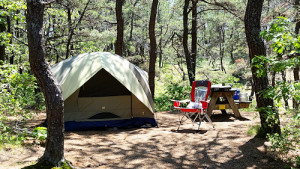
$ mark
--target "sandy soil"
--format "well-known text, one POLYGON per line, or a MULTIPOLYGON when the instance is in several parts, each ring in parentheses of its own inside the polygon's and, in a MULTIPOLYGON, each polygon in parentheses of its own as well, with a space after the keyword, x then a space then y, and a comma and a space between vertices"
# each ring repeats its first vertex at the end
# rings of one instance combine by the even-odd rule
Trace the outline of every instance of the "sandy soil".
MULTIPOLYGON (((180 131, 176 131, 178 124, 178 114, 171 112, 159 112, 157 115, 158 128, 121 129, 117 130, 93 131, 69 132, 65 133, 65 156, 75 167, 82 168, 129 168, 162 169, 175 169, 179 168, 196 169, 213 169, 215 168, 230 169, 263 168, 278 169, 284 168, 284 163, 275 160, 266 154, 263 140, 247 135, 247 131, 250 126, 259 123, 258 118, 254 119, 254 113, 248 112, 241 112, 244 119, 240 120, 236 119, 229 113, 229 115, 216 114, 211 117, 215 126, 214 130, 210 124, 205 122, 201 124, 200 131, 197 131, 197 126, 193 126, 190 122, 186 122, 182 125, 180 131)), ((42 155, 44 148, 40 146, 27 146, 23 148, 0 150, 0 168, 21 168, 32 163, 42 155)))

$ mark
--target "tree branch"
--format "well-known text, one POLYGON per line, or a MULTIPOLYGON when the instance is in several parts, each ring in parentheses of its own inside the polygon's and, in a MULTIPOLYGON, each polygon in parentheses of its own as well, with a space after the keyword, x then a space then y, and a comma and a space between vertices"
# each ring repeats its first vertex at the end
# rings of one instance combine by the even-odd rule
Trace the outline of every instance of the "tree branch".
POLYGON ((226 3, 222 3, 216 2, 216 0, 213 1, 215 2, 209 2, 206 0, 199 0, 201 1, 208 4, 220 7, 231 14, 236 17, 240 20, 244 22, 244 19, 241 17, 236 13, 233 11, 238 11, 235 9, 231 9, 227 6, 230 6, 225 2, 226 3))
POLYGON ((16 36, 12 35, 13 38, 19 42, 26 46, 28 46, 28 44, 18 39, 16 36))

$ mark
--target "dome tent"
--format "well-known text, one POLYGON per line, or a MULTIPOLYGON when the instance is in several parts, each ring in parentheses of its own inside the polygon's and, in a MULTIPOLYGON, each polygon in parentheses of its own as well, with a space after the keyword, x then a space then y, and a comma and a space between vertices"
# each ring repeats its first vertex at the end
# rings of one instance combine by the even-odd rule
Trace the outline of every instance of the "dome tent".
POLYGON ((95 52, 93 53, 87 53, 78 55, 58 63, 52 66, 52 71, 58 82, 61 85, 65 108, 64 110, 65 130, 87 130, 102 127, 122 127, 133 126, 138 127, 149 123, 153 126, 157 126, 154 116, 154 105, 147 79, 147 73, 120 56, 105 52, 95 52))

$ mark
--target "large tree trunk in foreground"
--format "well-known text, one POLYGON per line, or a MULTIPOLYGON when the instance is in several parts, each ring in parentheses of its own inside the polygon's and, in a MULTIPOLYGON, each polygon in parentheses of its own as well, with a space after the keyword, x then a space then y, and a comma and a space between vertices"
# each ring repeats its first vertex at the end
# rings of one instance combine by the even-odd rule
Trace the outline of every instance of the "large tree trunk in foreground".
POLYGON ((123 54, 123 44, 124 28, 124 21, 123 17, 122 8, 124 1, 122 0, 116 0, 116 6, 115 8, 116 12, 117 28, 117 38, 115 44, 115 53, 120 56, 124 55, 123 54))
MULTIPOLYGON (((266 50, 263 42, 261 38, 259 37, 260 29, 261 14, 263 5, 263 0, 248 0, 245 16, 244 23, 245 21, 245 29, 246 37, 249 49, 249 56, 252 65, 252 59, 256 56, 262 55, 266 55, 266 50)), ((274 110, 273 100, 265 98, 259 93, 269 88, 267 74, 265 74, 261 77, 257 77, 256 71, 257 69, 253 66, 251 69, 254 84, 257 103, 257 107, 260 109, 259 111, 261 122, 261 126, 265 133, 280 133, 279 118, 278 113, 275 118, 276 119, 271 120, 267 120, 267 115, 268 117, 267 111, 261 109, 261 108, 271 106, 274 110), (275 120, 279 120, 276 124, 275 120)))
POLYGON ((152 96, 152 98, 154 98, 155 86, 155 66, 157 55, 156 51, 157 51, 156 43, 155 30, 156 14, 157 12, 158 0, 153 0, 152 5, 149 24, 149 29, 150 47, 150 55, 149 72, 149 83, 150 89, 152 96))
POLYGON ((44 95, 46 104, 47 122, 48 126, 47 131, 47 135, 46 146, 44 154, 40 159, 40 162, 45 162, 51 165, 58 166, 60 162, 64 161, 64 125, 63 114, 64 108, 62 95, 61 90, 58 84, 51 71, 49 64, 46 60, 44 45, 43 32, 43 24, 44 6, 40 0, 27 0, 27 13, 26 17, 27 27, 27 32, 29 51, 29 58, 31 70, 35 76, 44 95))

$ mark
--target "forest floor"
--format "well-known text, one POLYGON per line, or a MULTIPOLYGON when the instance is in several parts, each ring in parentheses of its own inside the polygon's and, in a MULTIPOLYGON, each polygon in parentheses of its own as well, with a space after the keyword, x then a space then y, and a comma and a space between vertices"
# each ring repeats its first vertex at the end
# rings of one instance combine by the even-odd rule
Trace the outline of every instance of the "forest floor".
MULTIPOLYGON (((114 130, 65 132, 65 157, 74 166, 80 168, 117 168, 174 169, 184 168, 191 169, 195 168, 200 169, 213 169, 218 168, 227 169, 238 169, 261 168, 280 169, 285 168, 285 164, 279 160, 275 160, 266 151, 263 139, 258 138, 248 135, 249 126, 253 126, 259 124, 259 119, 254 112, 247 112, 241 111, 241 115, 244 117, 242 120, 234 118, 233 114, 224 115, 216 113, 211 117, 215 128, 205 122, 201 124, 200 131, 197 131, 197 127, 188 122, 184 123, 179 131, 176 131, 178 124, 178 115, 174 112, 158 112, 156 116, 159 127, 151 128, 125 129, 114 130)), ((45 147, 33 145, 29 144, 21 148, 4 149, 0 150, 0 169, 21 168, 33 164, 43 153, 45 147)), ((34 122, 39 124, 43 119, 39 119, 34 122)))

